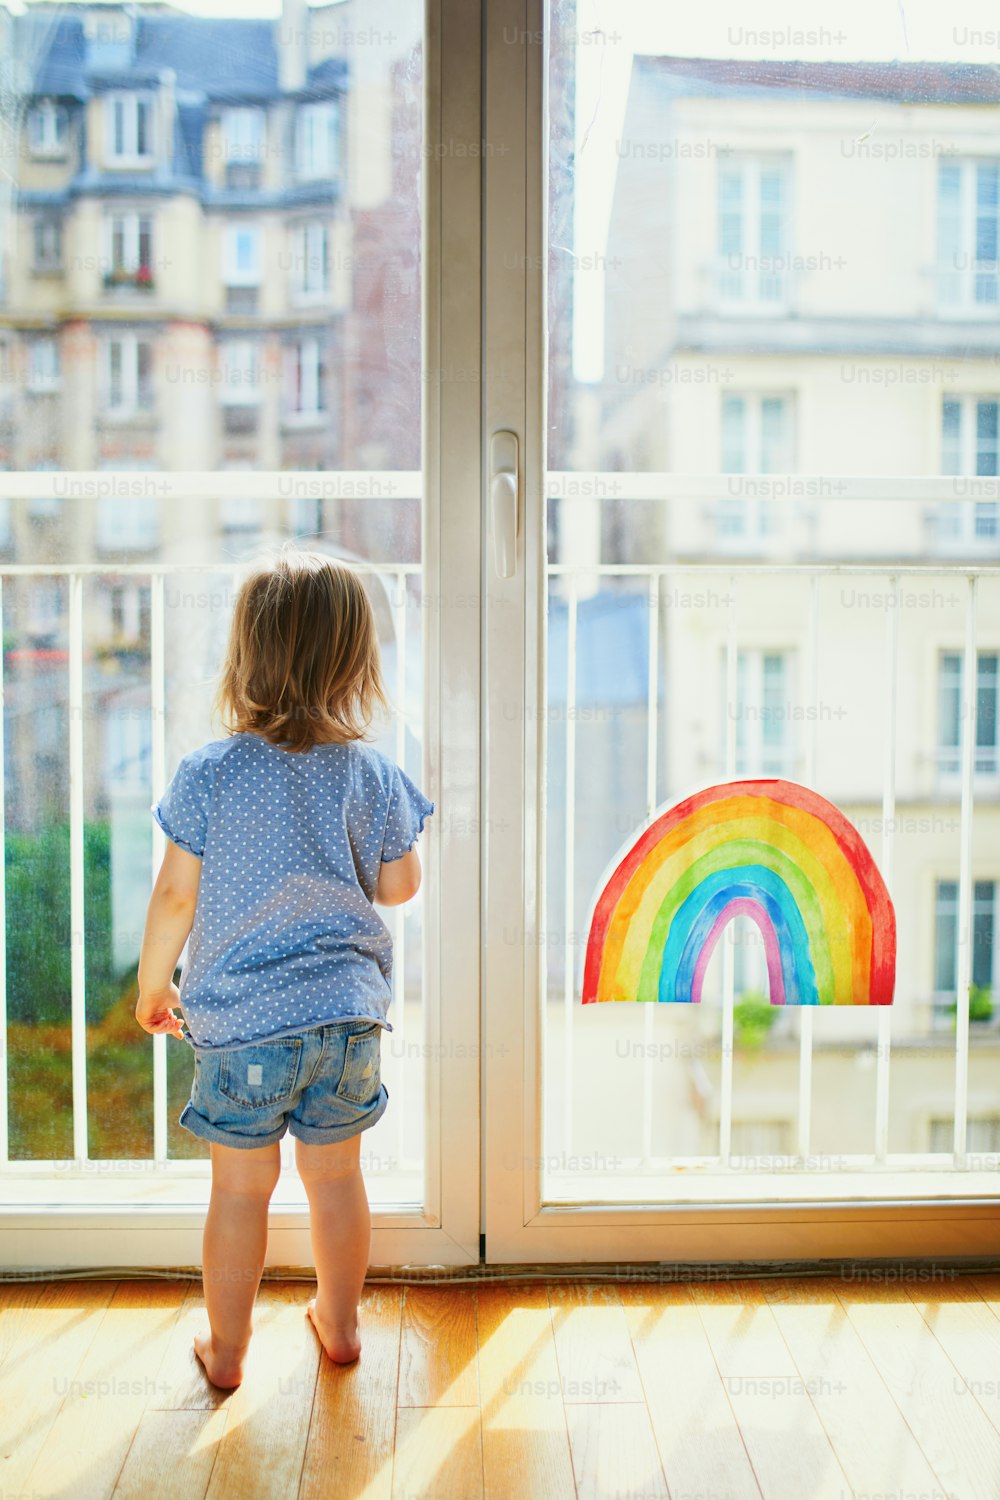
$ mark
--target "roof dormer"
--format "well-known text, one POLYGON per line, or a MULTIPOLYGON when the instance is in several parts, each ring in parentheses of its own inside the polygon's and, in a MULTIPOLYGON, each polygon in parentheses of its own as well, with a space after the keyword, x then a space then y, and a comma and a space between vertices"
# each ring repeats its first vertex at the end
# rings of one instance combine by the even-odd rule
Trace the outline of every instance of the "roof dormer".
POLYGON ((84 16, 85 64, 87 72, 98 73, 125 71, 133 65, 136 21, 132 7, 110 5, 90 8, 84 16))

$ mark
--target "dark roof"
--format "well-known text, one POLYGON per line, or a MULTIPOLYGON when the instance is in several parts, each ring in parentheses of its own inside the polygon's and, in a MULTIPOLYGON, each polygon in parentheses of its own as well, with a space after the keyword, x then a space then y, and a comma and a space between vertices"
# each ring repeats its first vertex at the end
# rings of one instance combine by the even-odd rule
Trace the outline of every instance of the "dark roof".
MULTIPOLYGON (((135 54, 129 67, 121 71, 87 69, 82 15, 53 17, 45 8, 19 17, 22 53, 29 65, 35 57, 33 93, 84 98, 97 89, 123 83, 155 83, 162 69, 174 69, 178 91, 201 95, 221 103, 274 99, 279 93, 276 21, 199 17, 169 11, 137 17, 135 54)), ((347 64, 341 59, 326 59, 310 71, 309 86, 325 91, 345 85, 347 64)))
POLYGON ((874 98, 919 103, 1000 103, 1000 65, 935 62, 825 62, 719 59, 644 55, 636 57, 636 64, 675 83, 683 94, 750 92, 781 90, 789 94, 874 98))

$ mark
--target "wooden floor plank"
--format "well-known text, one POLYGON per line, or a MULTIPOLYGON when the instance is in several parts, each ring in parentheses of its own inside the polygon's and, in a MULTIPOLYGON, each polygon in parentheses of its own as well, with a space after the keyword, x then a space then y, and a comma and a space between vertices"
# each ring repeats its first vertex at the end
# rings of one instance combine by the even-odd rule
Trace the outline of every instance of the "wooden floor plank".
POLYGON ((27 1479, 52 1430, 64 1398, 63 1385, 77 1373, 118 1285, 113 1279, 47 1282, 23 1323, 17 1339, 0 1370, 0 1495, 11 1496, 29 1493, 27 1479))
POLYGON ((4 1362, 9 1351, 18 1344, 30 1310, 36 1306, 45 1284, 37 1280, 30 1281, 0 1283, 0 1367, 4 1362))
POLYGON ((158 1372, 165 1350, 167 1333, 183 1302, 187 1286, 179 1281, 120 1281, 75 1372, 56 1387, 61 1403, 46 1441, 27 1477, 26 1487, 35 1498, 73 1496, 75 1500, 108 1500, 114 1489, 143 1412, 158 1393, 158 1372))
POLYGON ((644 1402, 601 1401, 591 1404, 576 1402, 565 1405, 578 1500, 620 1500, 624 1497, 640 1497, 644 1500, 670 1500, 647 1408, 644 1402))
POLYGON ((332 1495, 349 1500, 391 1500, 402 1316, 402 1288, 394 1286, 365 1286, 362 1296, 360 1319, 362 1354, 355 1364, 340 1367, 324 1355, 321 1359, 298 1500, 327 1500, 332 1495))
POLYGON ((981 1273, 942 1280, 885 1281, 810 1277, 682 1283, 493 1282, 480 1286, 368 1286, 362 1298, 362 1359, 342 1368, 325 1358, 305 1311, 312 1283, 264 1282, 255 1314, 255 1334, 242 1387, 226 1394, 209 1385, 190 1345, 194 1331, 207 1325, 199 1281, 52 1281, 0 1289, 0 1499, 67 1500, 350 1500, 639 1500, 850 1500, 850 1496, 947 1496, 951 1500, 997 1500, 1000 1495, 1000 1277, 981 1273))
MULTIPOLYGON (((402 1406, 398 1407, 392 1485, 392 1500, 483 1500, 483 1469, 480 1412, 478 1406, 460 1406, 451 1403, 435 1406, 402 1406)), ((516 1476, 511 1476, 511 1500, 517 1495, 516 1476)))
POLYGON ((423 1407, 449 1405, 467 1407, 480 1405, 476 1353, 476 1295, 474 1286, 423 1286, 409 1285, 404 1288, 398 1402, 399 1407, 423 1407))
POLYGON ((159 1373, 157 1396, 149 1403, 152 1408, 167 1410, 213 1410, 225 1404, 230 1394, 211 1384, 200 1361, 194 1353, 193 1334, 209 1330, 209 1326, 201 1281, 188 1282, 185 1298, 167 1337, 165 1350, 159 1373))
POLYGON ((728 1500, 760 1500, 760 1490, 699 1312, 685 1285, 674 1283, 641 1285, 622 1284, 617 1288, 623 1304, 655 1438, 671 1495, 723 1495, 728 1500))
POLYGON ((801 1277, 759 1283, 845 1474, 858 1494, 944 1495, 940 1481, 925 1457, 837 1295, 838 1281, 833 1278, 801 1277))
POLYGON ((149 1409, 143 1414, 113 1493, 114 1500, 204 1500, 220 1442, 227 1424, 227 1411, 149 1409))
POLYGON ((220 1439, 206 1500, 284 1500, 297 1495, 322 1349, 306 1311, 306 1303, 316 1292, 313 1284, 270 1281, 261 1285, 254 1314, 254 1333, 243 1382, 224 1403, 229 1420, 220 1439))
POLYGON ((965 1277, 957 1277, 931 1289, 919 1284, 904 1284, 908 1295, 952 1363, 965 1386, 1000 1432, 1000 1321, 980 1295, 977 1288, 969 1285, 965 1277))
POLYGON ((910 1428, 947 1494, 966 1500, 996 1500, 1000 1490, 1000 1436, 971 1392, 965 1387, 940 1343, 902 1286, 872 1281, 846 1281, 838 1286, 838 1296, 910 1428))
POLYGON ((642 1402, 644 1396, 624 1310, 615 1285, 565 1282, 548 1284, 548 1299, 554 1313, 554 1334, 559 1365, 563 1403, 642 1402))
POLYGON ((852 1493, 849 1483, 758 1284, 752 1281, 697 1282, 691 1287, 764 1500, 843 1500, 852 1493))
POLYGON ((544 1283, 480 1286, 477 1295, 478 1359, 481 1397, 484 1489, 486 1500, 505 1500, 512 1492, 512 1476, 516 1476, 516 1494, 524 1500, 547 1500, 551 1497, 574 1495, 573 1469, 555 1344, 552 1314, 544 1283))

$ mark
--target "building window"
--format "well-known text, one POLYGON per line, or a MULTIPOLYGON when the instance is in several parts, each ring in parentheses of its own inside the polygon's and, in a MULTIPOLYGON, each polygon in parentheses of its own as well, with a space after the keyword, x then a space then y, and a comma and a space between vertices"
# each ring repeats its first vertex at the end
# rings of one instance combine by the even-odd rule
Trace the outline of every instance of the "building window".
MULTIPOLYGON (((957 985, 958 919, 959 886, 957 880, 938 880, 935 885, 934 972, 935 1015, 942 1017, 952 1014, 949 1008, 954 1004, 957 985)), ((973 942, 971 972, 971 982, 978 990, 993 993, 995 974, 994 943, 996 896, 996 881, 976 879, 973 883, 973 942)), ((970 1010, 970 1020, 985 1021, 991 1017, 974 1005, 970 1010)))
POLYGON ((149 640, 151 625, 151 599, 149 586, 132 581, 112 584, 108 591, 108 606, 109 638, 116 642, 143 643, 149 640))
POLYGON ((334 101, 301 105, 298 110, 295 123, 295 164, 296 176, 300 181, 334 177, 337 171, 338 159, 338 112, 334 101))
POLYGON ((226 226, 224 244, 224 278, 227 286, 234 287, 258 286, 261 279, 261 237, 259 227, 255 225, 231 224, 226 226))
POLYGON ((257 404, 260 399, 260 369, 258 344, 252 339, 228 339, 220 345, 221 383, 221 400, 223 404, 239 406, 257 404))
POLYGON ((261 109, 240 107, 224 110, 221 121, 226 185, 234 189, 252 189, 259 186, 265 139, 265 116, 261 109))
MULTIPOLYGON (((792 401, 787 396, 755 394, 723 395, 721 405, 721 442, 720 465, 722 472, 731 474, 788 473, 794 468, 792 401)), ((779 513, 774 502, 765 496, 749 493, 721 498, 715 510, 717 533, 720 542, 768 538, 778 530, 779 513)))
POLYGON ((327 371, 323 340, 315 335, 296 340, 287 346, 285 352, 286 414, 292 418, 306 418, 319 416, 327 410, 327 371))
POLYGON ((62 266, 62 224, 60 218, 52 215, 41 215, 35 217, 33 224, 33 267, 36 272, 48 272, 59 271, 62 266))
MULTIPOLYGON (((979 652, 977 658, 976 708, 976 739, 974 769, 977 776, 995 778, 1000 768, 998 753, 998 668, 1000 652, 979 652)), ((943 652, 940 659, 939 676, 939 772, 946 777, 958 777, 961 772, 961 713, 963 654, 959 652, 943 652)))
POLYGON ((105 270, 104 281, 106 286, 128 285, 151 289, 153 285, 153 222, 150 214, 131 212, 107 214, 105 221, 105 270))
MULTIPOLYGON (((942 401, 941 470, 943 474, 998 478, 1000 470, 1000 398, 967 396, 942 401)), ((973 548, 992 550, 1000 541, 1000 503, 994 499, 942 502, 935 513, 937 540, 942 547, 962 550, 973 548)), ((997 484, 987 487, 991 493, 996 491, 997 484)))
POLYGON ((758 309, 772 312, 786 302, 789 294, 790 186, 790 162, 776 158, 747 158, 721 161, 718 176, 717 234, 718 273, 717 290, 720 303, 733 308, 758 309))
POLYGON ((1000 227, 1000 160, 969 161, 940 163, 938 171, 938 309, 954 315, 978 315, 1000 309, 998 274, 998 231, 1000 227))
POLYGON ((31 393, 45 393, 57 391, 60 385, 60 360, 57 339, 49 337, 35 338, 29 343, 28 377, 27 388, 31 393))
POLYGON ((154 403, 152 372, 152 342, 133 334, 125 333, 109 337, 105 345, 104 376, 104 410, 106 415, 125 416, 152 410, 154 403))
POLYGON ((312 222, 293 226, 290 230, 290 284, 292 293, 296 300, 308 300, 325 296, 329 291, 329 253, 327 224, 320 222, 312 222))
MULTIPOLYGON (((737 652, 737 695, 735 705, 726 700, 725 660, 722 667, 723 697, 727 717, 735 717, 736 769, 737 775, 787 775, 794 767, 795 749, 790 711, 792 676, 791 652, 747 649, 737 652)), ((722 757, 723 761, 727 725, 724 718, 722 757)))
POLYGON ((27 135, 30 154, 35 157, 63 157, 66 152, 68 133, 68 112, 64 106, 51 99, 44 99, 32 106, 27 114, 27 135))
POLYGON ((152 97, 136 93, 113 93, 106 97, 106 160, 118 165, 146 163, 153 159, 152 126, 153 116, 152 97))

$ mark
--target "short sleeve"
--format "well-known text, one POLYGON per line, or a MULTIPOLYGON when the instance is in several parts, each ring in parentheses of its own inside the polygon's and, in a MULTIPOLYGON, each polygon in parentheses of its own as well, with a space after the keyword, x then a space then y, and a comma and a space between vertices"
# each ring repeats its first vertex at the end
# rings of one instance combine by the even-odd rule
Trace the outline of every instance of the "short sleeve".
POLYGON ((428 800, 405 773, 398 766, 394 766, 381 858, 382 863, 400 858, 411 849, 422 829, 426 818, 434 812, 434 803, 428 800))
POLYGON ((173 778, 161 798, 150 807, 156 822, 171 841, 200 858, 204 857, 206 835, 214 769, 213 765, 188 754, 181 760, 173 778))

